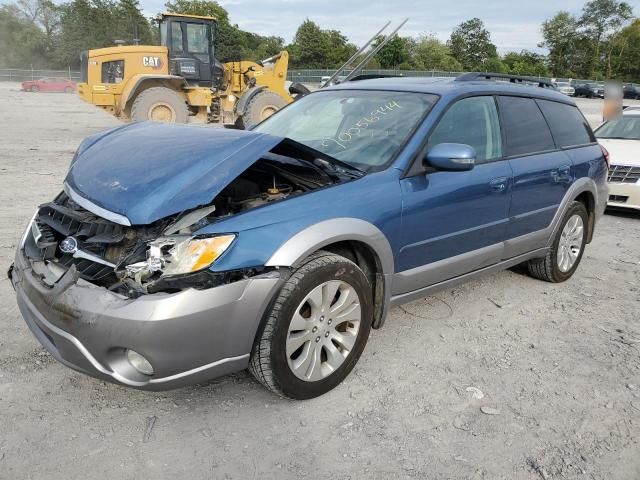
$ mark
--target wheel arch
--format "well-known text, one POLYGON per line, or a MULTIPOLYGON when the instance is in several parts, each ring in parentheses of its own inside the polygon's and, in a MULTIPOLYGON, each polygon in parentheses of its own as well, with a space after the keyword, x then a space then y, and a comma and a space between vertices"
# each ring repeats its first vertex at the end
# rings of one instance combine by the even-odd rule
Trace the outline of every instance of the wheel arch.
POLYGON ((241 117, 245 112, 247 106, 253 97, 262 91, 266 90, 268 88, 263 85, 259 85, 250 88, 241 96, 236 104, 235 108, 236 116, 241 117))
POLYGON ((589 243, 592 241, 595 227, 595 218, 596 204, 594 194, 589 190, 584 190, 575 197, 574 201, 576 201, 584 204, 588 214, 587 233, 587 238, 586 242, 589 243))
POLYGON ((390 282, 394 271, 394 259, 391 247, 385 235, 374 225, 364 220, 351 218, 338 218, 317 223, 303 230, 292 237, 279 247, 266 263, 267 266, 296 268, 305 259, 318 250, 327 250, 345 256, 361 267, 372 283, 372 288, 374 299, 374 311, 373 328, 380 328, 384 323, 389 304, 391 288, 390 282))
POLYGON ((601 203, 598 197, 598 190, 595 181, 589 177, 583 177, 576 180, 571 186, 565 195, 560 205, 552 222, 552 231, 548 243, 549 247, 555 236, 559 228, 562 219, 573 201, 579 201, 586 205, 589 216, 587 243, 590 243, 593 236, 595 224, 597 206, 601 203))
POLYGON ((170 88, 180 93, 182 87, 186 85, 183 77, 172 75, 157 75, 145 74, 143 75, 136 75, 130 79, 123 91, 120 100, 120 111, 128 116, 130 115, 132 104, 136 97, 143 91, 149 88, 160 86, 170 88))

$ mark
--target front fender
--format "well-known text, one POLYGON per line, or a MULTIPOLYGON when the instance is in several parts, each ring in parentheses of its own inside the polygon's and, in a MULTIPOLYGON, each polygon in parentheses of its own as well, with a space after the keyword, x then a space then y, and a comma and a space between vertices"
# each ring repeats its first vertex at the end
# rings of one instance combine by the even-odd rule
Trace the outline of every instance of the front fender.
POLYGON ((322 221, 312 225, 297 233, 279 247, 266 263, 266 266, 274 266, 293 267, 314 252, 328 245, 343 241, 359 241, 369 246, 376 253, 381 265, 383 274, 388 275, 392 274, 394 270, 394 259, 390 245, 385 235, 374 225, 366 221, 355 218, 337 218, 322 221))
POLYGON ((237 116, 241 116, 245 113, 245 109, 251 99, 258 93, 267 88, 267 87, 263 85, 258 85, 260 86, 255 86, 248 89, 240 98, 236 104, 235 109, 237 116))

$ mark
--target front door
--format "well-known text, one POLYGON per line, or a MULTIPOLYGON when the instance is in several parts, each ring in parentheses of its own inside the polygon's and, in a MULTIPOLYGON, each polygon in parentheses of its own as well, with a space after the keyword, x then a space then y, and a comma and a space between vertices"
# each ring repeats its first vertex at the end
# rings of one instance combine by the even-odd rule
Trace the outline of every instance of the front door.
POLYGON ((406 293, 498 262, 501 258, 508 220, 512 174, 508 160, 503 160, 501 130, 495 101, 492 96, 477 96, 462 99, 453 104, 442 117, 430 135, 426 151, 439 143, 460 143, 472 146, 476 152, 476 166, 470 171, 452 172, 432 170, 401 180, 403 201, 402 222, 402 246, 397 258, 398 272, 393 283, 393 294, 406 293))

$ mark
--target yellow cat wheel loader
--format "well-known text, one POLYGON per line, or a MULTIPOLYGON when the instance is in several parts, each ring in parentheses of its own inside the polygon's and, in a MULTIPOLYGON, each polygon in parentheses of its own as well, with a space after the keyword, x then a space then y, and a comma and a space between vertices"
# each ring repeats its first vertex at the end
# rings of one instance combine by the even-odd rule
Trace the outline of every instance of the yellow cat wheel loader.
POLYGON ((81 98, 126 121, 212 122, 248 128, 258 123, 293 101, 293 95, 309 93, 303 85, 292 84, 288 92, 285 87, 288 65, 288 53, 284 51, 259 63, 244 60, 222 63, 215 58, 214 44, 217 27, 216 18, 166 13, 158 17, 161 46, 123 45, 92 50, 81 54, 81 81, 78 85, 78 92, 81 98))

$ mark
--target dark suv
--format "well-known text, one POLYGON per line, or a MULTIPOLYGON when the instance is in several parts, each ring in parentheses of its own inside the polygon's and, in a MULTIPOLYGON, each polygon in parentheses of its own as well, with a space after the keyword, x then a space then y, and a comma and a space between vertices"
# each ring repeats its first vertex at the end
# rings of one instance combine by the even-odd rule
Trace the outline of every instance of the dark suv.
POLYGON ((172 388, 247 368, 269 389, 292 398, 310 398, 331 390, 351 371, 365 347, 371 328, 382 328, 389 308, 484 274, 525 262, 534 278, 560 283, 574 275, 607 200, 605 155, 573 100, 553 89, 483 80, 468 74, 456 80, 436 82, 414 78, 355 81, 320 90, 297 101, 249 131, 148 123, 126 125, 88 138, 80 146, 58 197, 38 208, 19 245, 11 277, 22 314, 35 335, 53 356, 68 366, 109 381, 147 390, 172 388))
POLYGON ((600 84, 594 83, 587 83, 576 86, 575 88, 574 97, 598 98, 604 98, 605 92, 604 86, 600 84))
POLYGON ((625 99, 640 99, 640 85, 636 84, 624 84, 623 89, 623 95, 625 99))

